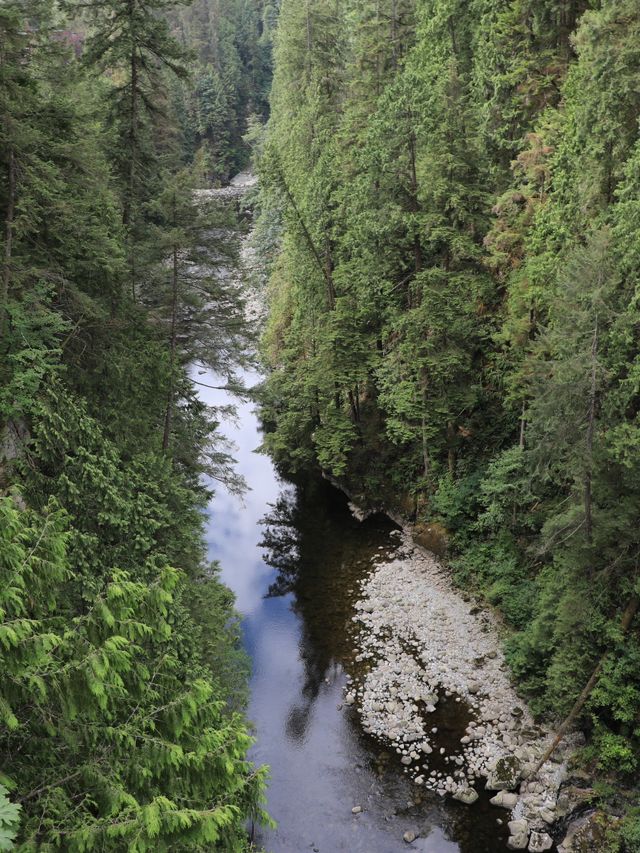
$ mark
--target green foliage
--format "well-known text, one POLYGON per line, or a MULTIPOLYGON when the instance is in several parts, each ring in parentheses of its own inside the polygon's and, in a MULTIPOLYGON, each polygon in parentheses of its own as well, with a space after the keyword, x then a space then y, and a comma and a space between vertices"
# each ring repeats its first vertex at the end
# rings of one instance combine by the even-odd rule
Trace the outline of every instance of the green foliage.
POLYGON ((638 757, 626 738, 602 727, 597 725, 593 735, 593 745, 590 751, 592 755, 596 760, 599 768, 605 771, 617 771, 633 775, 638 770, 638 757))
POLYGON ((278 17, 277 5, 263 0, 195 0, 183 8, 175 7, 170 16, 196 54, 197 60, 192 87, 180 94, 184 112, 183 120, 185 135, 190 141, 190 153, 205 160, 207 179, 216 185, 225 182, 234 174, 247 166, 249 154, 248 146, 243 138, 251 115, 256 115, 264 119, 269 112, 268 99, 272 73, 272 45, 278 17))
POLYGON ((620 836, 625 846, 626 853, 638 853, 640 850, 640 810, 634 807, 626 817, 622 824, 620 832, 620 836))
POLYGON ((14 842, 19 827, 21 806, 10 801, 8 797, 8 792, 4 785, 0 784, 0 850, 7 851, 14 849, 14 842))
POLYGON ((188 53, 172 36, 164 0, 83 4, 93 24, 80 62, 66 46, 71 20, 50 0, 29 0, 0 8, 0 217, 3 222, 0 306, 0 739, 0 849, 36 850, 248 850, 247 820, 268 821, 262 809, 265 771, 246 760, 252 742, 243 713, 247 690, 247 669, 232 595, 205 560, 202 509, 211 497, 200 481, 203 473, 239 486, 228 452, 217 435, 217 416, 197 399, 188 370, 195 360, 229 377, 245 361, 249 337, 239 326, 243 308, 235 289, 217 277, 219 264, 233 261, 234 249, 210 238, 231 224, 230 214, 196 202, 194 179, 178 167, 191 153, 181 150, 169 100, 172 72, 184 80, 188 53), (128 271, 131 299, 123 286, 128 271))
POLYGON ((262 210, 282 212, 275 241, 268 246, 270 315, 263 339, 263 355, 269 374, 264 391, 265 444, 286 467, 320 464, 372 503, 396 504, 411 493, 423 519, 437 517, 449 529, 455 578, 499 607, 515 631, 508 642, 509 661, 536 711, 558 715, 568 711, 601 659, 601 676, 584 710, 597 762, 628 775, 640 748, 638 616, 622 636, 621 615, 637 591, 640 376, 637 324, 640 283, 640 150, 637 83, 640 11, 630 0, 562 4, 524 0, 427 0, 392 2, 282 3, 276 51, 272 111, 259 157, 262 210))

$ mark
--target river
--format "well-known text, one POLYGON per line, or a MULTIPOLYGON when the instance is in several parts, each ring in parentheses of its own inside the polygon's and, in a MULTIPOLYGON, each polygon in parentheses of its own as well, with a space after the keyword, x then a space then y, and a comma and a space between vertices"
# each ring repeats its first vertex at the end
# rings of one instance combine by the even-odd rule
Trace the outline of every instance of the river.
MULTIPOLYGON (((381 516, 360 523, 353 518, 342 495, 322 480, 293 484, 280 480, 267 456, 254 452, 262 441, 254 404, 230 399, 229 392, 200 388, 202 399, 210 405, 238 404, 238 422, 224 424, 225 433, 235 444, 239 470, 251 488, 241 499, 219 488, 208 510, 208 555, 221 563, 223 580, 234 591, 243 622, 244 643, 253 664, 249 716, 255 727, 254 762, 271 766, 267 809, 279 826, 255 838, 270 853, 322 852, 385 853, 410 849, 424 853, 493 853, 505 849, 505 812, 488 805, 487 795, 471 807, 420 790, 407 778, 397 756, 363 733, 356 712, 342 706, 345 675, 355 669, 351 619, 359 582, 379 560, 388 559, 398 545, 393 525, 381 516), (408 830, 419 835, 410 846, 402 840, 408 830), (352 808, 360 806, 363 812, 353 815, 352 808)), ((465 708, 444 702, 434 718, 444 744, 458 740, 466 725, 465 708)), ((216 386, 215 376, 203 375, 202 382, 216 386)), ((247 385, 256 383, 258 376, 245 374, 247 385)))

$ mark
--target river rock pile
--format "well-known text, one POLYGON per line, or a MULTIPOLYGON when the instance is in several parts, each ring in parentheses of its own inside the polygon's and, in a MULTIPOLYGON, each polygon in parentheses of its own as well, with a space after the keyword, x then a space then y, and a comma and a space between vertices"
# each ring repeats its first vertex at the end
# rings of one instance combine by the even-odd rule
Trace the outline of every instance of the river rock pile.
POLYGON ((361 596, 353 619, 359 625, 357 659, 365 663, 363 675, 347 682, 344 704, 358 708, 365 730, 396 750, 405 768, 417 785, 471 804, 478 798, 477 789, 482 786, 496 792, 491 804, 511 810, 509 848, 548 851, 553 843, 547 830, 554 821, 557 796, 572 745, 570 737, 538 774, 526 781, 549 742, 551 734, 535 725, 530 713, 512 688, 498 638, 498 626, 492 616, 467 602, 452 587, 449 578, 434 556, 416 547, 405 532, 391 561, 381 562, 361 584, 361 596), (459 743, 452 749, 450 738, 446 749, 439 741, 438 728, 433 722, 439 701, 465 703, 469 721, 459 734, 459 743))

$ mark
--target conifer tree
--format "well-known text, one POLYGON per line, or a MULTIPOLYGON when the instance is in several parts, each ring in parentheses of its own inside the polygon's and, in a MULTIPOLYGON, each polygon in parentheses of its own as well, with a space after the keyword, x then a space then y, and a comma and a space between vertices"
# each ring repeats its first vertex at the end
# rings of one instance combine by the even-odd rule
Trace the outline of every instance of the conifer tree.
POLYGON ((131 293, 135 302, 137 278, 135 246, 143 234, 142 206, 152 195, 150 190, 154 183, 153 165, 156 161, 154 135, 158 119, 165 111, 165 74, 186 75, 186 53, 171 33, 163 13, 174 4, 172 0, 111 0, 105 3, 88 1, 77 6, 89 15, 92 35, 88 40, 84 58, 86 64, 110 75, 113 81, 110 97, 110 120, 117 142, 112 156, 121 181, 122 218, 128 237, 128 259, 131 293))

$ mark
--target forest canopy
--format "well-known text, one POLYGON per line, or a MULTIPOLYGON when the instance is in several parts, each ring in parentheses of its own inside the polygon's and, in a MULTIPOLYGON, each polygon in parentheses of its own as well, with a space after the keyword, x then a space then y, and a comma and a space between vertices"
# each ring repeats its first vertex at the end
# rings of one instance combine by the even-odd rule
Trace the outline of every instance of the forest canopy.
POLYGON ((566 715, 596 669, 599 676, 579 717, 590 738, 583 760, 620 790, 640 775, 640 544, 639 227, 640 169, 640 8, 634 0, 507 0, 283 0, 277 39, 271 116, 258 156, 262 187, 271 312, 261 351, 270 371, 263 395, 268 449, 283 466, 296 470, 318 465, 364 503, 397 511, 420 528, 437 523, 447 539, 456 582, 498 607, 509 624, 508 660, 521 688, 538 714, 566 715))
POLYGON ((236 252, 233 243, 219 238, 233 222, 233 211, 195 198, 194 189, 220 183, 247 163, 248 149, 242 138, 253 114, 265 118, 270 74, 271 7, 260 2, 197 0, 189 7, 162 0, 11 1, 0 4, 0 217, 3 221, 0 320, 0 850, 242 851, 249 848, 247 822, 263 820, 264 771, 246 758, 252 740, 244 714, 248 677, 232 595, 207 560, 203 533, 204 509, 212 495, 206 481, 239 485, 218 428, 220 413, 199 401, 189 368, 195 361, 230 379, 248 354, 248 337, 238 324, 244 313, 240 296, 216 271, 236 252))

